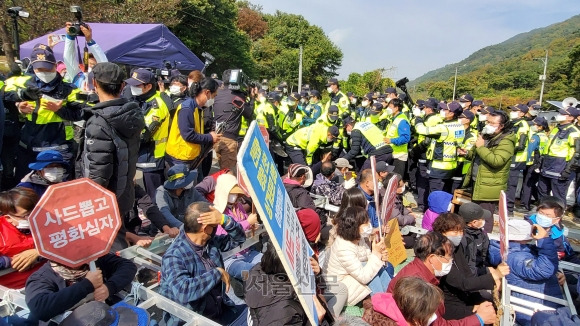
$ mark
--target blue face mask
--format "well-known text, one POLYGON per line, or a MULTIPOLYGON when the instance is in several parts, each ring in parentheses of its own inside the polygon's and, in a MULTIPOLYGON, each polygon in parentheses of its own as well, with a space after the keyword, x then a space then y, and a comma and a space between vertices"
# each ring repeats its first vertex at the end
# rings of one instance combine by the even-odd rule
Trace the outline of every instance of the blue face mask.
POLYGON ((552 226, 553 225, 552 218, 549 217, 539 213, 537 213, 536 216, 536 220, 537 224, 544 228, 547 228, 552 226))

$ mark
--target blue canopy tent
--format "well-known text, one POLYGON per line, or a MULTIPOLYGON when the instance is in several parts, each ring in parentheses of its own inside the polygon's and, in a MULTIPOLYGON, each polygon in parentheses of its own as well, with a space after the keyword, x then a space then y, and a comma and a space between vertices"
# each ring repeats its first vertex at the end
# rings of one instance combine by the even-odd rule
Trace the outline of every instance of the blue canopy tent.
MULTIPOLYGON (((110 62, 142 67, 162 68, 164 59, 172 63, 177 62, 177 70, 202 70, 204 63, 192 52, 163 24, 123 24, 89 23, 92 29, 94 39, 106 54, 110 62)), ((20 50, 21 58, 29 57, 34 46, 39 43, 47 44, 48 34, 32 40, 21 45, 20 50)), ((53 47, 57 61, 63 59, 64 41, 53 47)), ((64 27, 49 34, 65 34, 64 27)), ((79 46, 84 47, 84 37, 78 37, 79 46)))

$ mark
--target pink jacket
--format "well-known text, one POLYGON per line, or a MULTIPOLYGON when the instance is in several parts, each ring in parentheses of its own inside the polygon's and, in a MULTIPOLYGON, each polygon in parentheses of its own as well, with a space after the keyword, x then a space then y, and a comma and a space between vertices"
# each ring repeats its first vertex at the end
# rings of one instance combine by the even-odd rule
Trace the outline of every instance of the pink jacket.
POLYGON ((428 210, 424 213, 422 221, 422 228, 427 230, 432 231, 432 226, 434 222, 436 219, 440 214, 434 212, 430 209, 426 209, 428 210))
MULTIPOLYGON (((241 203, 236 203, 232 209, 226 207, 224 214, 231 217, 236 221, 240 223, 244 230, 245 231, 249 229, 250 225, 247 220, 248 216, 243 207, 241 203)), ((228 233, 223 229, 221 225, 219 225, 215 235, 224 235, 228 233)))
POLYGON ((401 312, 397 306, 391 293, 379 293, 372 296, 371 300, 373 305, 373 309, 378 312, 388 317, 397 323, 398 326, 408 326, 408 324, 401 312))

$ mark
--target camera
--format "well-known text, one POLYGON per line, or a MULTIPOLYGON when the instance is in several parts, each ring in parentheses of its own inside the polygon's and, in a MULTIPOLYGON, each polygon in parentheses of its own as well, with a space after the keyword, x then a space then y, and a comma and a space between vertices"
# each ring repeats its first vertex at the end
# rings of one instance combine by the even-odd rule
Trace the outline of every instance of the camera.
POLYGON ((395 83, 396 87, 400 88, 401 90, 406 91, 406 85, 409 81, 410 80, 406 77, 403 78, 399 80, 395 83))
POLYGON ((83 21, 82 10, 80 6, 71 6, 70 9, 70 13, 71 11, 74 15, 76 20, 69 28, 67 32, 71 35, 74 36, 83 36, 84 38, 84 34, 80 28, 81 26, 85 26, 86 28, 86 24, 83 21))

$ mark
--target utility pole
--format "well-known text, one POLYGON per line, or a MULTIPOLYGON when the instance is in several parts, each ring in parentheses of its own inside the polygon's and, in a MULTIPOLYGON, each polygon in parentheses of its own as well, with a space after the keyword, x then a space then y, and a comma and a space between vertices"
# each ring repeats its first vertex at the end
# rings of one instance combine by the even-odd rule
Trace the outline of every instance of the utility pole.
POLYGON ((298 92, 301 92, 302 88, 302 72, 303 64, 302 66, 303 56, 303 49, 302 44, 299 49, 299 68, 298 87, 298 92))
POLYGON ((546 78, 547 69, 548 59, 548 50, 545 50, 546 53, 545 58, 538 58, 544 62, 544 66, 543 75, 540 75, 539 79, 542 81, 540 96, 539 100, 539 104, 542 105, 543 95, 546 78))
POLYGON ((457 78, 458 70, 458 66, 456 66, 454 81, 453 92, 453 96, 452 100, 454 101, 455 100, 456 90, 457 78))

